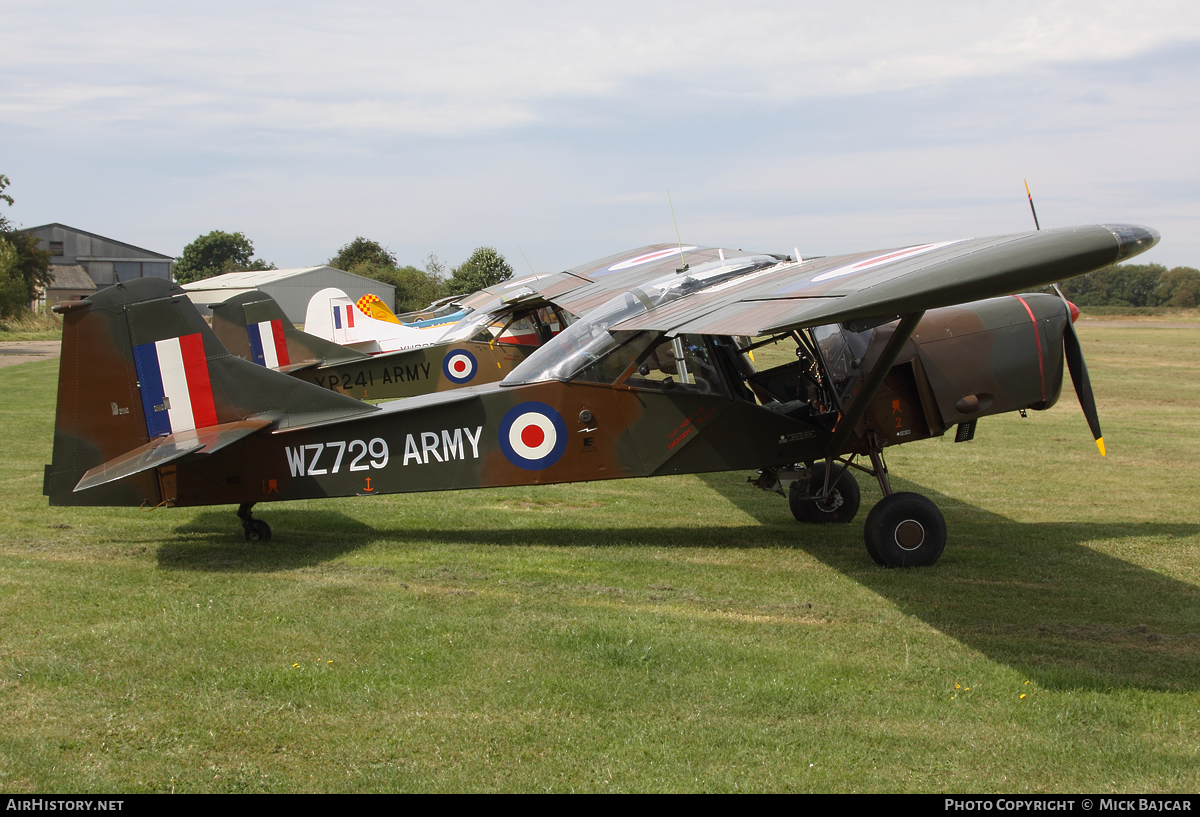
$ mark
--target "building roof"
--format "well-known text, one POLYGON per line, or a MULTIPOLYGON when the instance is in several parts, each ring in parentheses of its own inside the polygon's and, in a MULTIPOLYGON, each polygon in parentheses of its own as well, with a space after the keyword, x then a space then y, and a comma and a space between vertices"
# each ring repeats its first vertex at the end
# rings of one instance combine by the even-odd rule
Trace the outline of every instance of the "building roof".
POLYGON ((145 254, 147 258, 161 259, 167 261, 174 261, 173 257, 159 253, 104 236, 56 222, 34 227, 24 228, 18 231, 31 233, 50 228, 57 227, 131 249, 145 254))
POLYGON ((51 267, 52 279, 46 289, 52 290, 96 290, 96 285, 82 265, 54 265, 51 267))
POLYGON ((356 275, 328 266, 314 266, 316 267, 255 271, 232 272, 183 285, 183 289, 191 291, 221 289, 251 290, 297 276, 325 270, 333 271, 348 275, 356 275))
POLYGON ((277 270, 233 272, 182 285, 191 301, 198 306, 211 307, 243 293, 258 289, 267 292, 275 298, 292 321, 299 322, 304 319, 306 305, 310 296, 320 289, 332 286, 350 292, 372 291, 382 296, 395 291, 395 285, 324 265, 312 267, 277 270), (306 276, 313 276, 307 280, 295 280, 306 276))

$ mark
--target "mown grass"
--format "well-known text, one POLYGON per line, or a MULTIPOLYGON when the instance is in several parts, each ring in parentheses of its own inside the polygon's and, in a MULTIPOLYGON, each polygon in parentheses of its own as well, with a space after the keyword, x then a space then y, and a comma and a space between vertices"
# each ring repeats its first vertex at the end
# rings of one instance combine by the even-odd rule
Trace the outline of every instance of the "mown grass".
POLYGON ((1200 328, 1132 328, 1081 327, 1109 449, 1100 459, 1071 393, 1049 412, 984 420, 972 444, 940 439, 891 450, 889 462, 899 488, 924 492, 941 505, 951 531, 946 553, 932 569, 896 571, 876 568, 862 547, 861 522, 879 490, 863 480, 864 508, 855 524, 834 528, 801 527, 780 498, 747 487, 743 473, 579 485, 260 505, 276 534, 269 547, 242 542, 232 508, 156 510, 48 508, 41 495, 41 467, 50 454, 55 362, 28 363, 5 370, 0 437, 0 612, 0 789, 7 791, 747 791, 1195 791, 1200 785, 1200 511, 1200 328))

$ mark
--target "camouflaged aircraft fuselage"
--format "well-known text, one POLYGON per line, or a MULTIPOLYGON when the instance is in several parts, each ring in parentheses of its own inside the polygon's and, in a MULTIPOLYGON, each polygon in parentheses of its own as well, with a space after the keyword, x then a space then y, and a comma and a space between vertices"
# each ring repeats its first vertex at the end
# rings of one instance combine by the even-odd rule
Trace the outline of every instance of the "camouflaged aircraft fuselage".
MULTIPOLYGON (((59 418, 53 466, 48 467, 47 487, 53 504, 232 504, 315 497, 493 487, 762 468, 824 458, 838 411, 817 401, 801 361, 761 372, 712 370, 703 388, 638 377, 638 357, 611 383, 549 381, 513 386, 468 387, 374 407, 285 378, 229 355, 181 297, 164 284, 158 298, 130 305, 104 305, 122 292, 108 289, 66 313, 59 407, 73 413, 59 418), (82 472, 151 441, 139 388, 134 349, 145 338, 198 336, 204 346, 218 425, 287 410, 289 419, 206 456, 174 462, 124 480, 75 493, 82 472), (85 325, 95 327, 96 312, 110 317, 105 334, 79 344, 73 335, 85 325), (257 404, 269 380, 287 399, 257 404), (142 312, 159 316, 157 320, 139 321, 142 312)), ((1000 412, 1052 406, 1062 387, 1061 337, 1068 317, 1057 297, 1037 293, 930 311, 902 350, 844 452, 861 451, 870 432, 889 446, 942 434, 950 425, 1000 412)), ((858 371, 870 369, 895 325, 888 324, 852 337, 861 344, 858 371)), ((852 400, 860 378, 852 375, 842 387, 842 400, 852 400)), ((731 341, 705 338, 712 351, 731 341)), ((840 342, 851 334, 837 329, 830 337, 840 342)))

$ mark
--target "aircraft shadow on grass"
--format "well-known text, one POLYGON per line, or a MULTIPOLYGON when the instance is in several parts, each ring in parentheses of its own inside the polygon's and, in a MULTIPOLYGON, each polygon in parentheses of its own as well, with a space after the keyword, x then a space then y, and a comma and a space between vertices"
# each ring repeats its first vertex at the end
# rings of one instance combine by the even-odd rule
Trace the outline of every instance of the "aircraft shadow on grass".
POLYGON ((739 474, 710 474, 698 479, 757 523, 724 527, 524 527, 493 530, 372 526, 337 511, 271 509, 276 542, 268 545, 246 543, 231 537, 228 511, 204 512, 175 530, 176 537, 159 547, 160 566, 206 571, 265 572, 321 565, 375 542, 567 547, 797 548, 894 603, 899 609, 990 658, 1008 664, 1046 688, 1200 690, 1200 588, 1093 550, 1087 542, 1135 537, 1171 540, 1198 536, 1200 525, 1188 523, 1021 523, 894 477, 896 490, 916 490, 934 500, 945 511, 951 531, 945 555, 935 567, 905 570, 879 569, 864 552, 861 523, 874 497, 867 496, 857 519, 849 525, 801 525, 793 521, 784 501, 747 486, 739 474))
MULTIPOLYGON (((875 497, 864 496, 863 506, 854 522, 835 531, 813 531, 811 525, 793 533, 795 545, 945 634, 991 658, 1014 667, 1046 688, 1200 690, 1200 588, 1090 548, 1088 542, 1138 537, 1169 541, 1197 537, 1200 525, 1192 523, 1022 523, 893 476, 894 491, 915 491, 931 498, 945 513, 950 531, 945 554, 933 568, 892 570, 876 567, 864 552, 861 524, 875 497)), ((701 476, 702 480, 736 506, 766 524, 778 521, 779 510, 761 504, 758 497, 719 474, 701 476)))

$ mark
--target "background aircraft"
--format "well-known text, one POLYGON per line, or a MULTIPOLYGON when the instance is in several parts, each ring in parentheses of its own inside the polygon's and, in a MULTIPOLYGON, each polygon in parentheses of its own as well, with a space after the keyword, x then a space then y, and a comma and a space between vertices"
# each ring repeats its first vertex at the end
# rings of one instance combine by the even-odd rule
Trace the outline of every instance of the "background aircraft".
POLYGON ((429 339, 422 346, 377 354, 367 354, 296 329, 271 297, 256 291, 239 294, 221 304, 213 304, 213 331, 232 354, 328 389, 360 399, 393 399, 499 381, 532 351, 558 333, 573 318, 539 297, 524 300, 493 298, 455 324, 422 330, 429 339))
POLYGON ((325 288, 312 295, 306 310, 305 333, 369 355, 417 348, 435 342, 448 326, 460 319, 466 312, 453 308, 430 310, 428 315, 420 314, 406 321, 398 317, 376 296, 368 295, 354 301, 338 288, 325 288))
MULTIPOLYGON (((464 316, 453 325, 421 330, 422 347, 374 354, 296 329, 273 299, 261 292, 242 293, 220 304, 211 304, 214 331, 225 347, 235 355, 358 399, 391 399, 498 382, 541 345, 549 341, 576 318, 573 312, 559 306, 569 300, 575 310, 583 310, 635 285, 680 268, 683 251, 696 263, 739 253, 734 249, 654 245, 622 253, 560 273, 528 276, 505 282, 457 299, 454 313, 464 316)), ((348 311, 349 298, 331 301, 325 294, 340 291, 329 289, 315 295, 308 310, 310 317, 340 310, 344 326, 361 310, 348 311)), ((374 320, 376 324, 411 332, 394 321, 374 320)))
POLYGON ((1037 294, 973 303, 1085 273, 1147 250, 1158 241, 1158 233, 1138 226, 1098 225, 931 244, 805 261, 749 253, 690 264, 606 301, 525 360, 500 384, 466 388, 373 406, 230 356, 179 288, 154 278, 129 282, 56 307, 65 317, 53 461, 46 469, 44 491, 55 505, 236 504, 248 539, 270 539, 270 528, 250 513, 254 504, 271 500, 536 484, 758 468, 760 487, 790 492, 796 517, 847 521, 858 500, 845 469, 852 464, 876 477, 885 496, 868 514, 863 535, 871 558, 890 566, 932 564, 941 554, 946 538, 944 518, 934 504, 918 494, 892 491, 882 453, 887 446, 940 434, 956 422, 965 436, 980 416, 1052 405, 1061 391, 1063 347, 1093 433, 1101 439, 1090 388, 1066 302, 1037 294), (795 344, 796 360, 761 372, 752 370, 735 335, 795 344))

